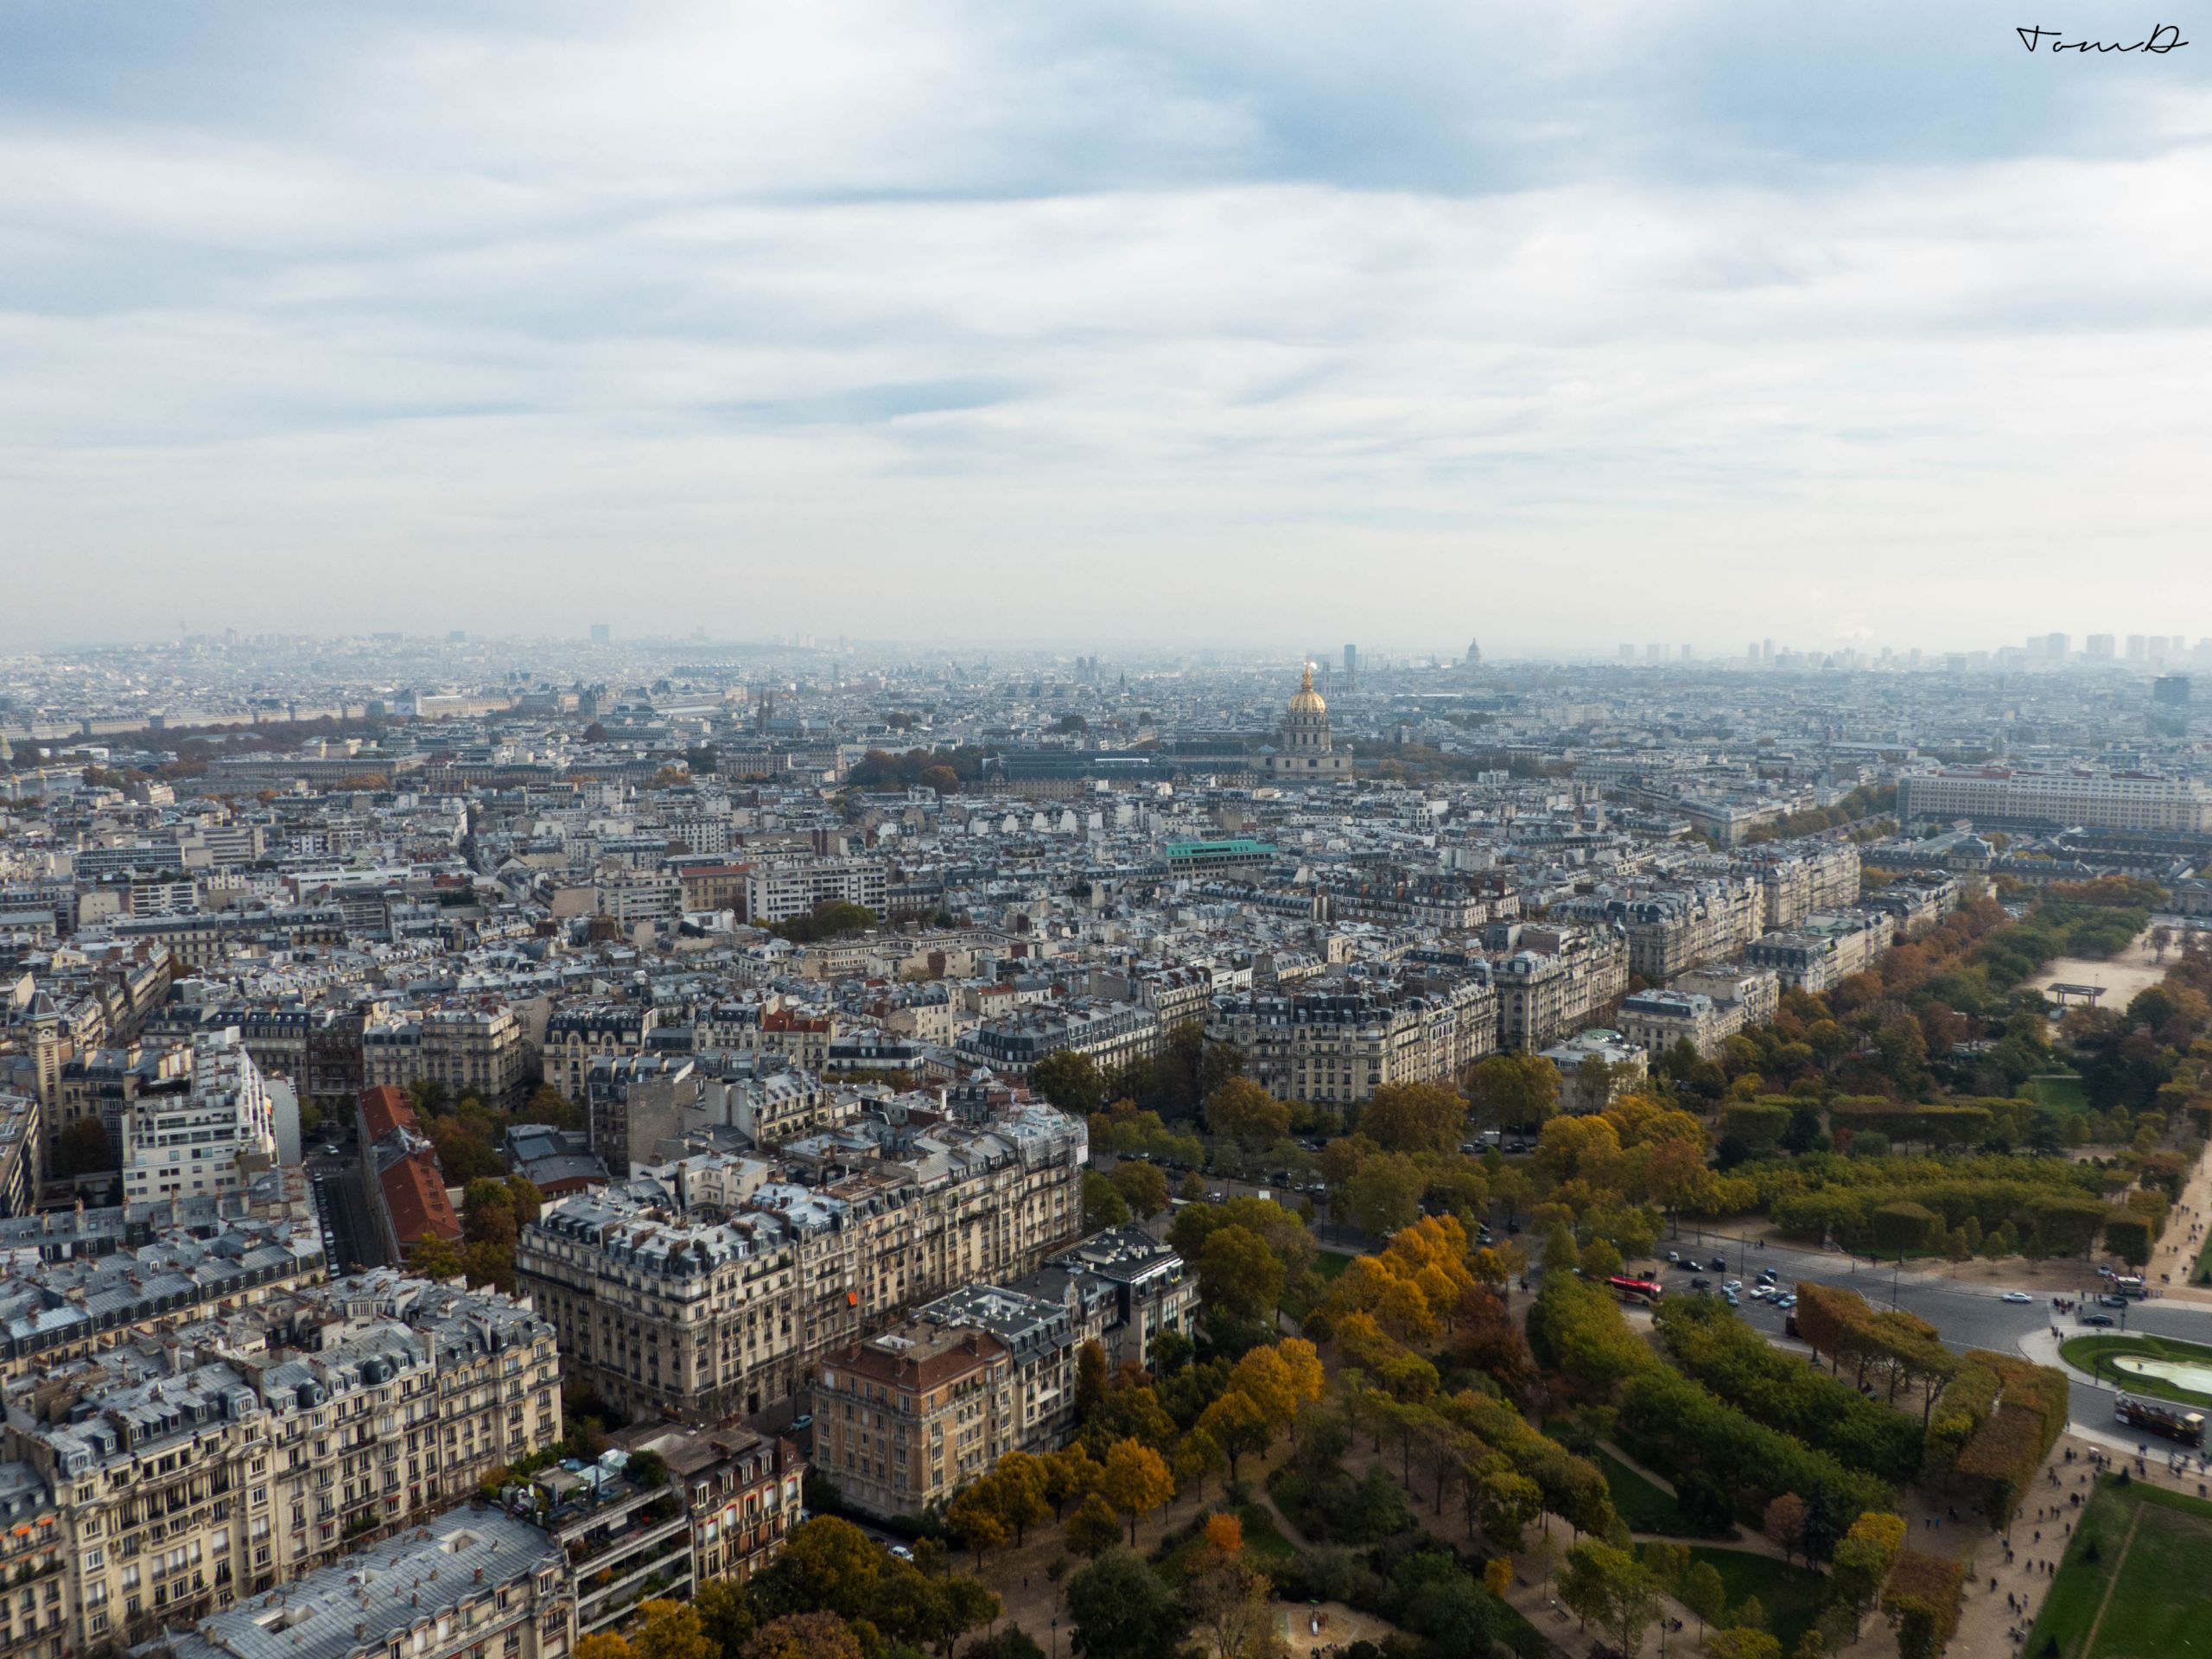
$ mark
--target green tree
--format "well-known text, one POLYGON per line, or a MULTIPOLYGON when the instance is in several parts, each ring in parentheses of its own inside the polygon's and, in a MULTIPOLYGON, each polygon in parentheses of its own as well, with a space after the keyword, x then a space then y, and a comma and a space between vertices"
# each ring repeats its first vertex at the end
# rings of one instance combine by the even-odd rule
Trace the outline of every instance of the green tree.
POLYGON ((1705 1638, 1704 1646, 1708 1659, 1781 1659, 1781 1644, 1777 1638, 1764 1630, 1751 1628, 1738 1627, 1713 1632, 1705 1638))
POLYGON ((1118 1543, 1121 1536, 1121 1523, 1111 1504, 1096 1491, 1086 1494, 1064 1525, 1063 1533, 1068 1548, 1074 1554, 1093 1558, 1118 1543))
POLYGON ((757 1626, 756 1613, 746 1586, 728 1579, 709 1579, 698 1586, 692 1603, 698 1614, 702 1627, 720 1659, 738 1659, 743 1647, 757 1626))
POLYGON ((1138 1219, 1147 1219, 1169 1209, 1169 1192, 1166 1174, 1151 1162, 1124 1160, 1112 1171, 1109 1179, 1124 1200, 1129 1213, 1138 1219))
POLYGON ((1258 1083, 1239 1075, 1226 1079, 1205 1098, 1205 1121, 1211 1133, 1255 1148, 1271 1146, 1288 1134, 1290 1124, 1289 1108, 1272 1097, 1258 1083))
POLYGON ((54 1139, 52 1155, 56 1176, 73 1177, 118 1168, 119 1161, 104 1122, 97 1116, 77 1119, 65 1127, 54 1139))
POLYGON ((1095 1170, 1085 1170, 1083 1179, 1084 1210, 1086 1224, 1094 1229, 1124 1225, 1130 1218, 1129 1205, 1119 1185, 1109 1176, 1095 1170))
POLYGON ((1223 1315, 1231 1319, 1256 1320, 1271 1314, 1278 1305, 1285 1281, 1285 1268, 1257 1234, 1234 1224, 1217 1229, 1206 1238, 1198 1255, 1198 1276, 1208 1316, 1223 1315))
POLYGON ((1510 1127, 1540 1123, 1557 1111, 1561 1078, 1555 1065, 1539 1055, 1516 1052, 1491 1055, 1474 1067, 1468 1080, 1479 1120, 1487 1127, 1510 1127))
POLYGON ((1181 1635, 1181 1613, 1159 1579, 1134 1550, 1117 1547, 1107 1550, 1069 1579, 1064 1592, 1072 1628, 1071 1648, 1077 1659, 1173 1659, 1181 1635))
POLYGON ((1084 1117, 1098 1110, 1105 1100, 1103 1083, 1096 1062, 1089 1054, 1063 1049, 1047 1055, 1033 1067, 1028 1077, 1031 1086, 1056 1108, 1084 1117))
POLYGON ((1700 1620, 1700 1638, 1707 1625, 1722 1618, 1726 1607, 1726 1590, 1716 1567, 1708 1560, 1695 1560, 1686 1575, 1680 1594, 1681 1600, 1700 1620))

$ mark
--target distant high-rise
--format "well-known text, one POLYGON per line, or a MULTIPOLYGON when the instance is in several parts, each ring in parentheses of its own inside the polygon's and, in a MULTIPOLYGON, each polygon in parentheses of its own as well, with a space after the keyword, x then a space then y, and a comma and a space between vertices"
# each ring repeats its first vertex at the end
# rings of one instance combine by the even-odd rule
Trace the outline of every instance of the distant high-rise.
POLYGON ((1760 658, 1760 646, 1758 642, 1755 640, 1748 643, 1745 655, 1748 660, 1757 663, 1760 658))
POLYGON ((2085 657, 2093 661, 2112 661, 2115 654, 2115 637, 2108 633, 2088 635, 2085 643, 2085 657))
POLYGON ((1679 652, 1680 659, 1686 662, 1694 659, 1694 648, 1690 643, 1685 643, 1681 645, 1679 652))
POLYGON ((1345 689, 1348 692, 1354 687, 1358 663, 1358 649, 1355 644, 1346 643, 1343 648, 1343 670, 1345 678, 1345 689))
POLYGON ((1624 664, 1634 664, 1637 657, 1637 650, 1633 644, 1623 643, 1618 647, 1618 654, 1619 661, 1624 664))
POLYGON ((1771 663, 1776 658, 1776 650, 1774 641, 1769 638, 1763 640, 1762 653, 1762 659, 1771 663))
POLYGON ((589 636, 591 643, 601 645, 611 643, 611 628, 609 624, 600 623, 590 625, 589 636))
POLYGON ((2069 655, 2070 639, 2068 634, 2062 632, 2052 632, 2043 639, 2044 654, 2051 662, 2064 662, 2069 655))
POLYGON ((2141 663, 2147 658, 2147 642, 2145 637, 2140 634, 2131 634, 2126 638, 2126 659, 2130 662, 2141 663))
POLYGON ((1653 643, 1646 645, 1646 660, 1651 663, 1661 663, 1666 661, 1668 654, 1667 648, 1663 644, 1653 643))

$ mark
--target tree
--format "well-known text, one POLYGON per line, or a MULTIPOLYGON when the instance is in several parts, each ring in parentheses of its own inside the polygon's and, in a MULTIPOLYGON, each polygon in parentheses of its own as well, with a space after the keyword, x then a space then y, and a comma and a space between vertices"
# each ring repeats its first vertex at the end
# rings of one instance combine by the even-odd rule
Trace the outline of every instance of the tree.
POLYGON ((1867 1611, 1872 1606, 1910 1533, 1908 1524, 1897 1515, 1870 1512, 1861 1515, 1835 1547, 1830 1576, 1832 1596, 1853 1616, 1854 1633, 1867 1611))
POLYGON ((1059 1109, 1084 1117, 1099 1109, 1104 1100, 1103 1084, 1096 1061, 1088 1054, 1071 1050, 1059 1050, 1047 1055, 1030 1069, 1029 1080, 1031 1087, 1059 1109))
POLYGON ((1111 1504, 1096 1491, 1086 1495, 1064 1525, 1063 1532, 1068 1548, 1075 1554, 1094 1558, 1119 1541, 1122 1526, 1111 1504))
POLYGON ((1014 1528, 1017 1545, 1025 1541, 1027 1526, 1041 1522, 1053 1514, 1049 1494, 1051 1477, 1044 1458, 1026 1452, 1015 1451, 1004 1453, 990 1478, 995 1485, 995 1505, 1001 1518, 1014 1528))
POLYGON ((1419 1216, 1421 1198, 1427 1184, 1427 1173, 1411 1157, 1399 1154, 1378 1154, 1364 1160, 1342 1188, 1344 1211, 1358 1226, 1373 1234, 1388 1236, 1411 1224, 1419 1216))
POLYGON ((601 1631, 587 1635, 580 1640, 575 1649, 575 1659, 632 1659, 629 1644, 622 1636, 610 1631, 601 1631))
POLYGON ((1205 1240, 1197 1259, 1203 1296, 1210 1319, 1217 1313, 1233 1320, 1258 1320, 1272 1313, 1279 1303, 1285 1279, 1284 1267, 1257 1234, 1241 1225, 1233 1224, 1216 1229, 1205 1240))
POLYGON ((1804 1541, 1807 1507, 1803 1500, 1793 1493, 1782 1493, 1768 1503, 1764 1512, 1763 1531, 1783 1551, 1786 1561, 1794 1560, 1804 1541))
POLYGON ((1224 1469, 1226 1460, 1223 1449, 1205 1428, 1195 1427, 1184 1436, 1177 1449, 1172 1469, 1179 1488, 1185 1488, 1202 1499, 1206 1478, 1224 1469))
POLYGON ((800 1524, 789 1534, 782 1554, 764 1581, 764 1611, 803 1611, 818 1608, 856 1608, 865 1605, 875 1586, 885 1555, 873 1540, 853 1523, 834 1516, 817 1516, 800 1524))
POLYGON ((1195 1431, 1205 1434, 1227 1459, 1230 1480, 1237 1479, 1237 1462, 1243 1452, 1263 1450, 1268 1439, 1268 1420, 1263 1411, 1248 1395, 1232 1389, 1217 1397, 1199 1417, 1195 1431))
POLYGON ((1111 1548, 1068 1579, 1065 1594, 1072 1628, 1071 1649, 1079 1659, 1173 1659, 1181 1632, 1181 1615, 1158 1578, 1132 1549, 1111 1548))
POLYGON ((863 1648, 850 1625, 835 1612, 819 1611, 784 1615, 761 1626, 746 1643, 741 1659, 862 1659, 863 1648))
MULTIPOLYGON (((1185 1586, 1185 1606, 1192 1626, 1206 1638, 1217 1659, 1238 1659, 1268 1649, 1274 1634, 1274 1613, 1269 1599, 1269 1580, 1241 1559, 1240 1551, 1213 1550, 1211 1563, 1192 1575, 1185 1586)), ((1211 1519, 1235 1524, 1235 1516, 1217 1516, 1211 1519)))
POLYGON ((1129 1205, 1120 1187, 1109 1176, 1094 1170, 1088 1170, 1083 1176, 1083 1201, 1085 1224, 1091 1228, 1107 1228, 1122 1226, 1130 1219, 1129 1205))
POLYGON ((1170 1207, 1168 1185, 1165 1173, 1149 1161, 1126 1160, 1117 1163, 1109 1178, 1124 1201, 1130 1214, 1141 1220, 1159 1214, 1170 1207))
POLYGON ((1402 1153, 1432 1152, 1448 1154, 1457 1149, 1467 1115, 1466 1103, 1452 1090, 1433 1082, 1384 1085, 1376 1090, 1360 1114, 1358 1130, 1385 1150, 1402 1153))
POLYGON ((1207 1128, 1213 1134, 1258 1149, 1271 1146, 1288 1135, 1290 1123, 1289 1108, 1269 1096, 1264 1088, 1250 1078, 1239 1076, 1228 1078, 1206 1097, 1205 1109, 1207 1128))
POLYGON ((1691 1567, 1682 1586, 1679 1599, 1700 1619, 1700 1638, 1707 1625, 1722 1618, 1726 1607, 1726 1589, 1715 1567, 1708 1560, 1698 1560, 1691 1567))
POLYGON ((706 1634, 699 1612, 690 1605, 664 1599, 652 1599, 642 1603, 627 1636, 633 1659, 719 1659, 714 1645, 706 1634))
POLYGON ((1004 1546, 1012 1537, 1011 1527, 999 1506, 1000 1491, 993 1478, 988 1477, 969 1483, 957 1492, 945 1510, 945 1522, 957 1537, 973 1551, 979 1571, 985 1551, 1004 1546))
POLYGON ((753 1602, 745 1588, 729 1579, 709 1579, 698 1586, 692 1605, 697 1612, 704 1632, 720 1659, 738 1659, 741 1650, 758 1624, 753 1602))
POLYGON ((1088 1419, 1106 1400, 1109 1384, 1109 1370, 1104 1351, 1096 1338, 1085 1341, 1078 1350, 1075 1392, 1075 1408, 1078 1419, 1088 1419))
POLYGON ((1537 1055, 1516 1052, 1491 1055, 1474 1067, 1468 1081, 1479 1119, 1485 1126, 1503 1128, 1540 1123, 1557 1111, 1560 1079, 1556 1065, 1537 1055))
MULTIPOLYGON (((1070 1502, 1077 1501, 1095 1491, 1103 1471, 1079 1440, 1040 1458, 1045 1475, 1045 1495, 1057 1519, 1070 1502)), ((1085 1351, 1096 1352, 1096 1344, 1085 1344, 1085 1351)))
POLYGON ((1128 1517, 1130 1543, 1134 1547, 1138 1517, 1172 1502, 1175 1492, 1173 1477, 1159 1452, 1139 1440, 1127 1439, 1116 1442, 1105 1458, 1099 1493, 1115 1510, 1128 1517))

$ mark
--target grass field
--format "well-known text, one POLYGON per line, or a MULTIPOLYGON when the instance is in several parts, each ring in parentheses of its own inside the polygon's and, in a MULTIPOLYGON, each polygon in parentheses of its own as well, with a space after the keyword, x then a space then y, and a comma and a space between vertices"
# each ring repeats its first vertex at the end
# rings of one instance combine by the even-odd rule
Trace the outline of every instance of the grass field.
POLYGON ((1713 1563, 1726 1589, 1731 1610, 1756 1595, 1764 1609, 1766 1630, 1779 1639, 1784 1655, 1793 1653, 1804 1631, 1816 1623, 1826 1590, 1826 1579, 1815 1573, 1764 1555, 1709 1546, 1693 1546, 1692 1560, 1713 1563))
POLYGON ((2090 1108, 2084 1081, 2078 1074, 2049 1074, 2028 1078, 2028 1087, 2033 1098, 2042 1105, 2053 1109, 2074 1113, 2086 1113, 2090 1108))
POLYGON ((2114 1355, 2133 1354, 2153 1358, 2212 1365, 2212 1347, 2152 1336, 2131 1334, 2073 1337, 2062 1343, 2061 1355, 2068 1363, 2132 1392, 2212 1409, 2212 1395, 2192 1391, 2162 1378, 2113 1372, 2110 1362, 2114 1355))
POLYGON ((2124 1486, 2108 1478, 2101 1481, 2085 1511, 2024 1652, 2031 1659, 2212 1659, 2212 1503, 2136 1482, 2124 1486))
POLYGON ((1296 1548, 1278 1528, 1271 1512, 1258 1504, 1246 1503, 1237 1510, 1246 1549, 1265 1561, 1287 1561, 1297 1554, 1296 1548))
POLYGON ((1674 1497, 1601 1447, 1591 1454, 1605 1478, 1615 1508, 1631 1531, 1653 1533, 1669 1538, 1733 1537, 1734 1530, 1717 1534, 1708 1529, 1693 1528, 1680 1509, 1674 1497))
POLYGON ((2199 1284, 2212 1283, 2212 1236, 2208 1236, 2207 1242, 2196 1262, 2192 1275, 2192 1281, 2199 1284))
POLYGON ((1332 1281, 1341 1276, 1355 1258, 1351 1253, 1327 1249, 1319 1249, 1316 1254, 1314 1269, 1324 1281, 1332 1281))

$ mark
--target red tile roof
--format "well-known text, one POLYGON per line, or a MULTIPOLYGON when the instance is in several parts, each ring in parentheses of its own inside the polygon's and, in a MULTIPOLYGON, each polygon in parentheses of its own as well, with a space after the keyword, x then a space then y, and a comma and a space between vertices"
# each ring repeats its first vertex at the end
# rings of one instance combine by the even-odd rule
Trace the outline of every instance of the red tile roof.
POLYGON ((411 1247, 418 1239, 429 1235, 456 1243, 461 1236, 461 1224, 447 1195, 442 1173, 434 1152, 424 1147, 380 1173, 383 1197, 391 1218, 393 1236, 403 1248, 411 1247))

